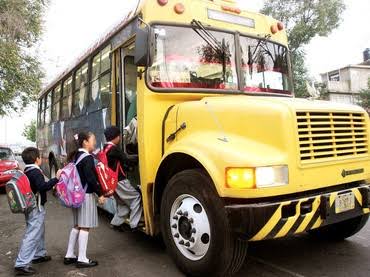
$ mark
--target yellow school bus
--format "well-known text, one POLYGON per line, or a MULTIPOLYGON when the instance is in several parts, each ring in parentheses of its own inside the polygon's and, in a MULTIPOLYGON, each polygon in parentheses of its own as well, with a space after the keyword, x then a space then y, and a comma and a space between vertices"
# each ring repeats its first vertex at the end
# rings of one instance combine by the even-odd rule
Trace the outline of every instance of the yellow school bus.
POLYGON ((145 225, 144 232, 152 236, 161 234, 169 252, 180 269, 190 276, 228 276, 238 271, 245 259, 248 242, 278 238, 305 232, 325 239, 345 239, 360 230, 367 223, 370 201, 369 117, 361 107, 314 100, 295 98, 292 89, 292 76, 286 32, 282 23, 261 14, 241 10, 233 0, 148 0, 139 2, 135 10, 126 17, 122 23, 100 40, 41 93, 39 101, 38 126, 38 143, 51 175, 64 163, 73 134, 81 130, 90 130, 95 133, 100 147, 104 143, 103 130, 106 126, 116 125, 123 129, 132 119, 137 118, 137 145, 121 145, 127 153, 138 160, 128 173, 129 179, 141 186, 145 225))

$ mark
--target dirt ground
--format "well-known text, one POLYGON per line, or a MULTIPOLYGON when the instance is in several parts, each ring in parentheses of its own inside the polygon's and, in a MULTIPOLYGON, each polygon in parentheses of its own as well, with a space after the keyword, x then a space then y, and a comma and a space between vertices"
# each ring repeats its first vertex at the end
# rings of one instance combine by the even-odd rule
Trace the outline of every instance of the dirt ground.
MULTIPOLYGON (((103 276, 146 277, 153 276, 170 277, 183 276, 166 253, 164 246, 160 241, 140 233, 122 232, 113 231, 109 226, 109 217, 104 213, 100 214, 100 226, 91 232, 88 248, 88 257, 99 261, 100 265, 92 269, 77 270, 74 266, 64 266, 63 261, 69 232, 71 225, 71 211, 60 206, 55 198, 50 196, 47 205, 46 232, 47 249, 53 260, 49 263, 34 266, 39 272, 38 276, 66 276, 71 277, 78 276, 103 276)), ((313 240, 306 234, 290 238, 263 242, 251 243, 249 249, 249 256, 238 277, 252 276, 250 277, 292 276, 298 277, 307 276, 366 277, 370 276, 370 242, 369 238, 370 230, 369 224, 361 232, 352 238, 340 243, 324 243, 313 240)), ((14 276, 13 266, 17 253, 21 238, 24 232, 25 224, 23 215, 15 215, 10 213, 5 195, 0 195, 0 277, 14 276)))

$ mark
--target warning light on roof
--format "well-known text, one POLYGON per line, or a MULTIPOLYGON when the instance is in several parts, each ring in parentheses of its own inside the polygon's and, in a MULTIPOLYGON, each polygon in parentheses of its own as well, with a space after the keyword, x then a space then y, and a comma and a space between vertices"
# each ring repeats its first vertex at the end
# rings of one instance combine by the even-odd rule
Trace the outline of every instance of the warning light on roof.
POLYGON ((242 13, 240 12, 242 11, 238 8, 231 7, 223 5, 221 6, 222 10, 238 14, 242 13))
POLYGON ((281 31, 284 29, 284 24, 282 22, 278 22, 277 25, 278 30, 281 31))
POLYGON ((270 29, 272 34, 276 34, 279 30, 278 31, 278 26, 274 24, 275 25, 272 25, 270 29))
POLYGON ((164 6, 168 3, 168 0, 157 0, 159 5, 164 6))
POLYGON ((183 14, 185 10, 185 6, 181 3, 177 3, 174 7, 175 12, 178 14, 183 14))

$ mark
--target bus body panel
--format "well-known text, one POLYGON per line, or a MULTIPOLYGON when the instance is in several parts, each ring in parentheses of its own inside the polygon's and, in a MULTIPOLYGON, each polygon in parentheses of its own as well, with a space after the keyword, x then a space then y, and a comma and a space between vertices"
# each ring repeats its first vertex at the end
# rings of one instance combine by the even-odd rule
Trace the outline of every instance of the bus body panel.
MULTIPOLYGON (((251 240, 258 240, 281 237, 341 221, 348 218, 368 213, 370 173, 369 142, 370 137, 369 118, 360 107, 292 98, 239 95, 222 95, 215 92, 195 89, 186 91, 155 91, 146 79, 145 68, 137 68, 142 71, 137 78, 137 103, 139 164, 146 233, 152 235, 159 232, 154 207, 163 199, 154 197, 155 187, 167 185, 155 183, 158 173, 167 157, 181 153, 193 158, 205 169, 211 178, 219 195, 225 202, 225 212, 228 216, 233 230, 251 240), (276 166, 286 165, 289 169, 289 182, 286 186, 252 189, 233 189, 226 185, 225 170, 232 167, 276 166), (328 146, 312 141, 321 134, 309 134, 317 117, 326 121, 320 132, 328 132, 328 123, 332 131, 328 144, 335 140, 335 133, 351 127, 353 142, 360 140, 359 144, 353 144, 353 154, 347 155, 352 149, 330 151, 323 157, 315 153, 328 146), (355 195, 355 209, 347 214, 337 214, 333 209, 337 195, 350 192, 355 195), (339 127, 334 123, 337 118, 348 121, 346 127, 339 127), (177 132, 174 140, 167 140, 185 122, 186 128, 177 132), (307 201, 310 205, 310 211, 304 212, 307 201), (296 211, 286 216, 286 210, 296 211)), ((86 95, 91 96, 93 82, 91 72, 94 55, 109 44, 116 60, 111 68, 113 95, 110 109, 93 107, 88 99, 84 115, 63 119, 59 118, 50 124, 38 124, 37 143, 43 155, 45 172, 49 171, 50 155, 55 156, 59 167, 65 163, 75 134, 83 130, 93 131, 97 137, 98 147, 102 147, 104 140, 103 129, 112 124, 125 124, 117 121, 122 108, 117 100, 122 88, 120 61, 120 47, 128 40, 132 43, 137 27, 143 28, 147 24, 190 25, 193 19, 199 20, 208 28, 263 38, 287 47, 287 37, 284 29, 272 35, 271 26, 277 24, 276 20, 261 14, 243 11, 230 12, 229 7, 236 8, 236 4, 229 1, 183 0, 184 12, 178 15, 174 9, 176 3, 172 0, 162 7, 156 0, 145 0, 115 29, 98 42, 70 69, 66 71, 41 93, 40 100, 56 86, 65 82, 66 75, 75 77, 77 68, 86 62, 90 66, 86 95), (251 20, 255 24, 248 27, 209 18, 208 14, 210 10, 251 20)))

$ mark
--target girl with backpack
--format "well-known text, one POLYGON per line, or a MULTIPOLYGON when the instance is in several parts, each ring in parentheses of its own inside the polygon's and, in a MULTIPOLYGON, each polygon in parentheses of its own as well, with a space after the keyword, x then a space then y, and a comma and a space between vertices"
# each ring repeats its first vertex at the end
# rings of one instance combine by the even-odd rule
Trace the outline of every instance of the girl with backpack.
POLYGON ((75 137, 76 143, 76 150, 69 154, 69 159, 75 163, 78 161, 76 166, 82 185, 86 192, 84 201, 81 207, 72 209, 74 227, 72 229, 70 233, 67 252, 64 259, 64 265, 76 264, 76 267, 81 268, 93 267, 98 265, 98 262, 88 259, 86 255, 89 233, 90 229, 98 227, 98 221, 97 200, 95 194, 99 197, 98 200, 99 204, 104 204, 105 199, 101 192, 95 168, 94 159, 91 154, 96 148, 96 142, 95 135, 91 132, 81 132, 75 137), (75 246, 78 239, 78 258, 75 254, 75 246))

